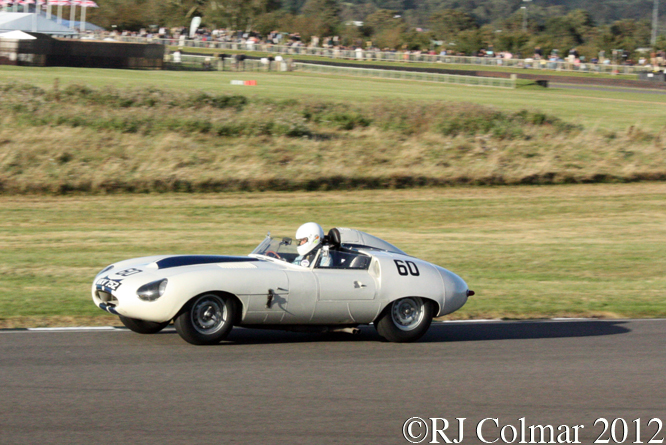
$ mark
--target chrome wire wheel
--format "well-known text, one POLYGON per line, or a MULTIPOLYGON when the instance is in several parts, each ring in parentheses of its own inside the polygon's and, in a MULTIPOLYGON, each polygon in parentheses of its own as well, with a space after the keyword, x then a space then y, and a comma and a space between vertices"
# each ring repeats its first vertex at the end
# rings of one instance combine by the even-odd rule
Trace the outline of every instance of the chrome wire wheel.
POLYGON ((210 335, 216 333, 224 327, 228 318, 228 308, 223 299, 216 295, 209 294, 200 297, 194 303, 190 312, 192 325, 197 332, 204 335, 210 335))
POLYGON ((403 331, 410 331, 415 329, 420 326, 425 314, 424 303, 422 299, 418 297, 407 297, 393 302, 391 309, 391 317, 393 322, 397 328, 403 331))
POLYGON ((241 306, 233 295, 222 293, 206 293, 193 298, 185 305, 174 319, 174 325, 179 335, 187 342, 197 345, 215 345, 225 338, 233 328, 233 323, 238 317, 241 306))

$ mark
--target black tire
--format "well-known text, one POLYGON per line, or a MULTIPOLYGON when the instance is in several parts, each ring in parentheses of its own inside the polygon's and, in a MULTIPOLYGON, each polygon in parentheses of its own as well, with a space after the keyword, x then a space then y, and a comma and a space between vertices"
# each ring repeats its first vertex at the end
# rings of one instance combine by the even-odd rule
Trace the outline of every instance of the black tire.
POLYGON ((159 332, 166 327, 169 323, 169 321, 165 322, 154 322, 131 318, 119 315, 120 320, 123 324, 126 327, 134 332, 142 334, 154 334, 159 332))
POLYGON ((189 343, 197 345, 210 345, 220 343, 229 333, 233 326, 233 321, 237 319, 238 306, 235 299, 228 295, 223 295, 208 293, 195 297, 186 304, 174 321, 175 328, 180 336, 189 343))
POLYGON ((382 313, 374 323, 376 329, 380 336, 389 341, 394 342, 412 342, 417 340, 423 336, 429 328, 433 317, 434 305, 432 301, 417 297, 406 297, 394 301, 386 307, 382 313))

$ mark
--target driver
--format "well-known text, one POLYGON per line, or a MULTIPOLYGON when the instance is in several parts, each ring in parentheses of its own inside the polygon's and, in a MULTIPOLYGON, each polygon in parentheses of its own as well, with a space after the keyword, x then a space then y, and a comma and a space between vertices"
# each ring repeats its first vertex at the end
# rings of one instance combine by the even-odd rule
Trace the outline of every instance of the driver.
POLYGON ((294 259, 293 264, 300 265, 304 267, 309 267, 317 252, 317 248, 321 246, 324 238, 324 232, 322 228, 319 224, 313 222, 309 222, 300 226, 296 232, 295 238, 297 245, 298 256, 294 259))

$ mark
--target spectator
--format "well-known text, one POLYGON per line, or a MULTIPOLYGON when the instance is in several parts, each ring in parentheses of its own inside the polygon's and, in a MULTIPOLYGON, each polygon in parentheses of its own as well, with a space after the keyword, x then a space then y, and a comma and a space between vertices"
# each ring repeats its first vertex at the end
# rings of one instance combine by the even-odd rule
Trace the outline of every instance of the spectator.
POLYGON ((599 72, 600 70, 599 63, 599 59, 595 57, 593 57, 590 61, 590 62, 592 65, 591 69, 596 72, 599 72))
POLYGON ((569 70, 573 70, 577 59, 578 59, 578 52, 576 48, 575 47, 571 49, 570 49, 567 57, 566 64, 566 69, 569 70))
POLYGON ((532 57, 536 60, 540 60, 543 56, 543 52, 540 46, 536 46, 534 52, 534 56, 532 57))
POLYGON ((243 72, 244 70, 244 62, 246 58, 247 57, 243 54, 237 54, 234 56, 235 60, 236 71, 240 71, 242 67, 243 72))
POLYGON ((555 53, 551 53, 548 64, 548 69, 554 70, 557 69, 558 62, 558 58, 556 54, 555 53))

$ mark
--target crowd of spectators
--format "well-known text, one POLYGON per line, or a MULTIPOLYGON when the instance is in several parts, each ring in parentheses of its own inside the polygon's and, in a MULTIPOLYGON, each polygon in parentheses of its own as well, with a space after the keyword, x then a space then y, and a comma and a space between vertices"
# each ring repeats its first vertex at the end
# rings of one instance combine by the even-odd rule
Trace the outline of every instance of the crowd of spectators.
MULTIPOLYGON (((565 69, 570 70, 593 71, 598 70, 599 65, 606 65, 639 66, 661 71, 666 67, 666 50, 650 51, 648 56, 647 51, 642 52, 637 61, 632 60, 629 52, 624 50, 615 50, 609 57, 604 50, 599 51, 598 55, 588 60, 584 55, 580 55, 577 48, 572 48, 565 57, 556 49, 551 51, 546 57, 541 47, 536 46, 532 56, 521 60, 519 66, 552 69, 556 69, 563 64, 565 69)), ((491 47, 487 49, 481 49, 475 56, 481 58, 494 58, 499 67, 507 61, 513 59, 520 59, 520 55, 505 51, 495 52, 491 47)), ((447 50, 441 50, 440 55, 447 56, 447 50)))
MULTIPOLYGON (((184 46, 187 39, 203 43, 232 43, 247 51, 262 50, 275 45, 287 47, 290 53, 299 54, 306 48, 317 48, 324 51, 323 55, 335 58, 341 57, 350 58, 350 56, 359 60, 382 60, 378 53, 389 53, 391 60, 417 61, 421 55, 436 56, 451 56, 460 57, 469 55, 447 49, 436 50, 410 50, 405 47, 397 49, 393 48, 378 48, 370 42, 357 41, 354 45, 344 46, 339 36, 311 37, 310 42, 304 42, 299 33, 288 33, 275 30, 264 36, 254 32, 236 31, 224 29, 213 29, 199 28, 191 39, 188 28, 184 27, 144 29, 137 31, 103 31, 101 37, 114 41, 120 37, 137 37, 149 40, 156 39, 166 40, 169 44, 184 46)), ((579 53, 578 48, 573 48, 566 54, 562 54, 556 49, 547 54, 537 45, 531 57, 523 58, 518 54, 507 51, 496 51, 491 47, 482 49, 472 56, 479 58, 492 59, 492 64, 499 66, 508 65, 516 67, 548 69, 562 69, 578 71, 601 71, 601 66, 608 65, 640 66, 646 69, 661 70, 666 69, 666 53, 662 51, 654 51, 650 53, 639 53, 638 60, 633 60, 628 51, 614 51, 610 55, 601 50, 595 57, 587 58, 579 53)))
POLYGON ((309 43, 303 42, 299 33, 292 33, 273 31, 264 37, 255 32, 235 31, 224 29, 217 29, 211 30, 203 28, 197 30, 194 37, 190 38, 188 29, 184 27, 162 28, 151 30, 143 29, 139 31, 115 31, 98 33, 101 37, 114 40, 120 37, 136 37, 149 39, 160 39, 168 41, 171 45, 178 45, 186 40, 192 40, 200 42, 223 43, 232 43, 239 44, 243 49, 254 50, 260 45, 278 45, 290 47, 294 53, 299 53, 301 48, 322 48, 343 51, 384 52, 398 52, 416 55, 424 54, 437 55, 435 51, 428 51, 386 48, 379 48, 368 42, 359 42, 354 45, 345 46, 338 35, 324 37, 312 36, 309 43))

